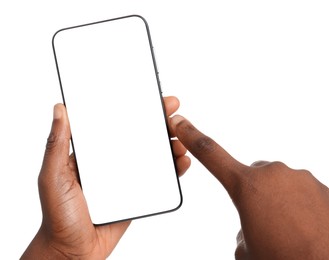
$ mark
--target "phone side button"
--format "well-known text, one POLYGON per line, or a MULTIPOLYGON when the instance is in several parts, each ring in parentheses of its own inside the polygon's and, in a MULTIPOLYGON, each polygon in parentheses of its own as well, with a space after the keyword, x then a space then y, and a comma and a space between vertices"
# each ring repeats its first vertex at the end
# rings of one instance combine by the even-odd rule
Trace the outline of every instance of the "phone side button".
POLYGON ((162 85, 161 86, 161 81, 159 79, 158 83, 160 92, 162 93, 160 94, 163 94, 162 85))

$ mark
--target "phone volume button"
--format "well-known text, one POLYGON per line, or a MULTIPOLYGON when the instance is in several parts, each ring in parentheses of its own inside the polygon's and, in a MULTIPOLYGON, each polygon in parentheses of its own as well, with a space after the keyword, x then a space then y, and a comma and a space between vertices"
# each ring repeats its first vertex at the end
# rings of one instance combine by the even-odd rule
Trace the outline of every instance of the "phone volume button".
POLYGON ((158 68, 157 58, 154 46, 152 46, 152 50, 154 59, 154 63, 156 74, 157 74, 157 78, 159 89, 162 95, 162 92, 163 94, 162 87, 159 74, 159 68, 158 70, 159 66, 158 68))
POLYGON ((159 78, 158 83, 159 89, 162 95, 163 92, 161 82, 159 78))

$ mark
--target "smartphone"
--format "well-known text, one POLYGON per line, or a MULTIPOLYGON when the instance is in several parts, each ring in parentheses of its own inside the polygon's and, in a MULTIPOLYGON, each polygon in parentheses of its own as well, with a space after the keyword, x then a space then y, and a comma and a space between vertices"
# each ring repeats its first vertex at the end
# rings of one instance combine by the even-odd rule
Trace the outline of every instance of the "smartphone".
POLYGON ((52 42, 63 101, 67 109, 72 133, 71 145, 76 158, 81 187, 87 202, 91 218, 94 224, 103 224, 149 216, 176 210, 182 205, 182 195, 171 145, 161 88, 148 24, 142 16, 132 15, 61 29, 54 34, 52 42))

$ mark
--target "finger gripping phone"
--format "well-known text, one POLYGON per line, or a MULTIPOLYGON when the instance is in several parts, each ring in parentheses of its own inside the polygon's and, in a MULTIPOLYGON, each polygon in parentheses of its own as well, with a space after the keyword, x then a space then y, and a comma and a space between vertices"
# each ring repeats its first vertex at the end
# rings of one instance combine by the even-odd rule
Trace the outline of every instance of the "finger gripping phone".
POLYGON ((72 133, 72 148, 76 158, 81 187, 87 202, 91 218, 94 224, 102 224, 138 218, 173 211, 181 206, 182 196, 171 147, 161 88, 148 24, 142 16, 133 15, 113 19, 66 28, 57 31, 53 38, 53 47, 63 101, 67 109, 72 133))

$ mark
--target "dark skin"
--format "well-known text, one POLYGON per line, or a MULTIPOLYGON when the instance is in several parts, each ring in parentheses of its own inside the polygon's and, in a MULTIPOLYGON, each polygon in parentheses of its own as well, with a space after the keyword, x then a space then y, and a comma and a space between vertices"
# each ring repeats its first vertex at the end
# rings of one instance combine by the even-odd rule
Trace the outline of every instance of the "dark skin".
POLYGON ((241 260, 258 259, 262 260, 281 259, 297 260, 304 259, 328 259, 329 253, 329 189, 319 181, 307 170, 294 170, 280 162, 272 162, 258 161, 249 167, 237 161, 213 140, 202 133, 183 117, 176 115, 171 120, 171 131, 182 143, 216 178, 226 189, 238 211, 242 228, 237 237, 236 259, 241 260))
MULTIPOLYGON (((104 259, 109 256, 130 224, 130 221, 122 222, 101 226, 94 226, 90 218, 86 202, 77 178, 77 173, 76 164, 73 156, 69 154, 71 132, 67 115, 65 108, 62 104, 57 104, 54 108, 54 118, 50 135, 48 139, 42 167, 40 173, 38 181, 40 199, 42 208, 43 219, 39 230, 34 238, 20 259, 104 259)), ((190 158, 185 156, 186 150, 184 146, 177 140, 173 140, 173 150, 177 166, 178 175, 182 175, 187 170, 190 165, 190 158)), ((178 109, 179 105, 178 99, 174 97, 165 97, 166 114, 170 116, 178 109)))
MULTIPOLYGON (((186 148, 203 164, 226 189, 238 211, 242 228, 237 237, 236 259, 240 260, 257 259, 290 259, 328 259, 329 251, 329 189, 317 180, 309 171, 292 169, 280 162, 269 162, 259 161, 249 166, 244 165, 236 160, 213 140, 202 133, 183 117, 177 115, 169 119, 171 136, 179 138, 173 144, 179 174, 182 175, 189 167, 190 161, 186 154, 186 148)), ((69 156, 69 145, 70 131, 65 109, 62 105, 56 105, 55 110, 55 118, 45 154, 45 157, 39 178, 39 188, 43 214, 43 220, 39 231, 23 255, 21 259, 105 259, 112 251, 129 225, 128 221, 100 227, 96 227, 91 223, 85 200, 76 179, 76 172, 74 158, 69 156), (56 116, 56 111, 60 113, 60 117, 56 116)), ((166 103, 167 116, 172 115, 177 109, 180 103, 173 96, 165 99, 166 103)))

